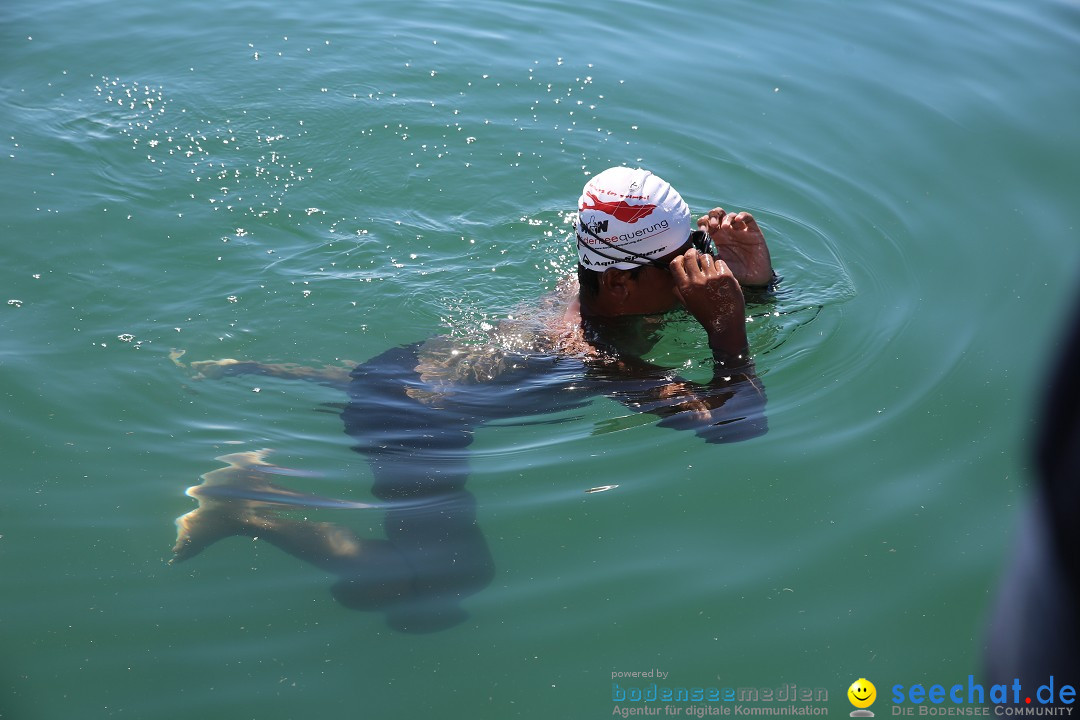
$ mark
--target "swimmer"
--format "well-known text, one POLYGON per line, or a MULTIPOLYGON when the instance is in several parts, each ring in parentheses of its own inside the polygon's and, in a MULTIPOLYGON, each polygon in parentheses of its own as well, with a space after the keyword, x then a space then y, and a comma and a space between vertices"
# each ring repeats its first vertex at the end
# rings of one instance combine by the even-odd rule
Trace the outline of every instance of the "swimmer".
MULTIPOLYGON (((688 206, 672 186, 647 170, 615 167, 594 176, 582 190, 574 232, 579 265, 553 292, 494 327, 483 343, 465 344, 443 336, 413 346, 393 348, 353 368, 334 366, 316 368, 230 359, 183 363, 178 352, 172 360, 198 379, 253 374, 312 381, 344 390, 350 399, 340 415, 357 451, 368 457, 379 507, 355 512, 383 512, 385 539, 362 540, 340 525, 280 519, 276 507, 298 504, 297 495, 262 478, 274 468, 259 458, 213 472, 213 492, 188 491, 201 505, 178 524, 177 560, 189 558, 230 531, 229 513, 235 515, 233 534, 260 537, 339 576, 333 594, 345 606, 386 611, 390 625, 405 631, 434 631, 463 621, 462 599, 486 586, 495 574, 490 552, 476 523, 475 498, 464 488, 468 472, 468 449, 477 428, 490 421, 582 408, 598 396, 613 398, 629 408, 659 416, 661 426, 692 431, 709 443, 734 442, 766 433, 765 394, 748 349, 743 288, 767 293, 776 280, 764 234, 750 213, 729 213, 716 207, 697 219, 695 231, 688 206), (698 384, 643 359, 659 337, 665 315, 683 308, 703 328, 714 366, 711 381, 698 384), (199 533, 204 503, 212 532, 199 533), (276 503, 272 494, 278 490, 289 495, 276 503)), ((319 497, 322 508, 351 503, 319 497)))

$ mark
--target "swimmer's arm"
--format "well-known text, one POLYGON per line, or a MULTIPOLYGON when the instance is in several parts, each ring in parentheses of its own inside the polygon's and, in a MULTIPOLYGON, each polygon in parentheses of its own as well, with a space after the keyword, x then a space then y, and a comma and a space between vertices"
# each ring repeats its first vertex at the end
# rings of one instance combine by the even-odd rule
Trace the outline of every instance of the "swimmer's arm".
POLYGON ((746 332, 745 301, 741 287, 732 270, 723 260, 691 249, 671 262, 670 269, 676 294, 685 308, 701 325, 706 332, 714 361, 713 379, 705 385, 677 378, 665 378, 640 360, 632 361, 623 356, 622 367, 627 376, 638 378, 638 383, 628 382, 619 394, 625 405, 662 417, 661 425, 678 429, 690 429, 710 442, 730 442, 760 435, 767 431, 765 416, 765 393, 750 358, 746 332))
POLYGON ((737 364, 715 363, 713 378, 707 383, 700 383, 671 375, 669 371, 642 360, 624 358, 619 363, 620 380, 613 377, 608 369, 602 371, 607 381, 618 383, 618 389, 610 395, 629 408, 641 412, 646 412, 661 418, 660 426, 683 430, 691 430, 710 443, 727 443, 759 436, 767 433, 766 398, 763 384, 756 374, 753 360, 744 359, 737 364))
POLYGON ((179 360, 186 352, 182 350, 175 350, 170 353, 170 359, 179 367, 185 370, 194 380, 211 379, 218 379, 229 376, 248 375, 258 375, 293 380, 304 380, 343 389, 349 384, 351 368, 355 367, 355 363, 349 363, 339 366, 307 367, 292 363, 266 363, 255 361, 228 359, 197 361, 185 364, 179 360))

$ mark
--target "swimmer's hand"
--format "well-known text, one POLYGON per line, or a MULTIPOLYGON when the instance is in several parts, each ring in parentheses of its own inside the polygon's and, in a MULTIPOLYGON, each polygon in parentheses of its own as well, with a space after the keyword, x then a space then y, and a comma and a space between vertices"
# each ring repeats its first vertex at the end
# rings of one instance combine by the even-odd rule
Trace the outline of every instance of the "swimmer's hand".
POLYGON ((741 368, 733 371, 718 368, 712 382, 705 386, 677 380, 659 389, 658 397, 663 398, 660 405, 649 410, 662 418, 658 426, 681 430, 689 430, 711 443, 723 443, 743 440, 764 434, 768 428, 764 412, 765 398, 763 389, 755 377, 752 362, 746 360, 741 368))
POLYGON ((169 354, 169 358, 175 365, 189 374, 194 380, 211 379, 219 379, 228 375, 253 374, 260 373, 261 364, 256 362, 238 360, 229 358, 217 360, 196 361, 185 364, 180 360, 187 352, 181 349, 173 349, 169 354))
POLYGON ((228 358, 223 359, 199 361, 189 363, 193 379, 199 380, 204 379, 218 379, 228 376, 247 374, 264 374, 259 363, 251 361, 244 361, 228 358))
POLYGON ((727 364, 739 362, 747 357, 748 347, 745 325, 745 302, 740 284, 729 267, 722 259, 701 253, 692 248, 671 262, 670 271, 674 281, 674 292, 683 305, 705 329, 715 357, 727 364))
POLYGON ((773 271, 770 254, 762 231, 751 214, 746 212, 734 213, 726 213, 722 208, 716 207, 697 220, 698 227, 708 233, 716 248, 718 256, 726 263, 739 283, 745 286, 767 286, 773 281, 773 271))
POLYGON ((223 359, 196 361, 185 364, 180 360, 186 352, 182 350, 174 350, 169 354, 172 362, 190 375, 193 380, 218 379, 230 376, 249 375, 259 375, 292 380, 304 380, 343 389, 347 386, 351 378, 350 371, 357 364, 350 361, 341 361, 342 365, 330 365, 312 368, 290 363, 267 363, 256 361, 227 358, 223 359))

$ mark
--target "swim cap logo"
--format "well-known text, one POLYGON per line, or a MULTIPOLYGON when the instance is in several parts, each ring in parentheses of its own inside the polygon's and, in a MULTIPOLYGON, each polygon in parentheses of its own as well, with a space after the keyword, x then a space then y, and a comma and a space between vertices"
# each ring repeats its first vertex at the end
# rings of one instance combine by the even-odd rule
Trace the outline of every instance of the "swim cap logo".
POLYGON ((609 221, 607 220, 602 221, 594 221, 587 224, 583 221, 579 221, 582 231, 591 230, 593 234, 607 233, 609 221))
POLYGON ((599 211, 612 216, 622 222, 632 224, 645 217, 649 216, 656 208, 656 204, 630 205, 624 199, 617 202, 607 201, 602 201, 595 195, 591 193, 585 193, 591 199, 593 204, 584 203, 580 206, 579 211, 592 210, 599 211))
POLYGON ((872 683, 864 678, 858 678, 848 689, 847 693, 849 700, 856 709, 850 713, 850 717, 874 717, 874 713, 867 709, 873 704, 876 699, 876 688, 872 683))

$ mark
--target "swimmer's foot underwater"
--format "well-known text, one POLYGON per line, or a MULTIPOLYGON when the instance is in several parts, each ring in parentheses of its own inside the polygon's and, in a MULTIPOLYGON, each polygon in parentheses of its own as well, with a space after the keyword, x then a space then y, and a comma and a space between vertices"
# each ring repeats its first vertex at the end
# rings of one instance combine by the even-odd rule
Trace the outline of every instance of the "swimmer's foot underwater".
POLYGON ((198 500, 201 508, 228 501, 259 503, 271 505, 334 509, 366 509, 380 507, 374 504, 331 498, 297 492, 270 482, 266 475, 286 475, 301 476, 307 473, 270 464, 264 461, 272 450, 262 450, 238 453, 215 458, 228 466, 203 475, 201 484, 187 488, 186 495, 198 500))
POLYGON ((198 361, 187 363, 180 361, 187 351, 180 349, 172 349, 168 355, 172 362, 191 376, 193 380, 219 379, 224 377, 251 374, 293 380, 307 380, 342 389, 346 388, 350 380, 350 373, 356 363, 345 361, 340 365, 328 365, 317 368, 313 368, 291 363, 267 363, 251 361, 243 361, 229 358, 223 359, 198 361))
POLYGON ((300 474, 265 462, 269 449, 218 456, 227 466, 202 475, 202 483, 187 489, 186 494, 198 501, 200 507, 176 519, 177 535, 172 563, 183 561, 197 554, 217 540, 234 535, 263 537, 275 544, 282 542, 309 559, 321 559, 317 564, 324 566, 333 559, 355 554, 361 541, 347 538, 346 531, 332 524, 291 521, 275 512, 275 506, 344 509, 369 509, 377 505, 299 493, 269 482, 268 474, 300 474), (312 528, 312 532, 305 531, 303 540, 296 534, 300 528, 312 528))

